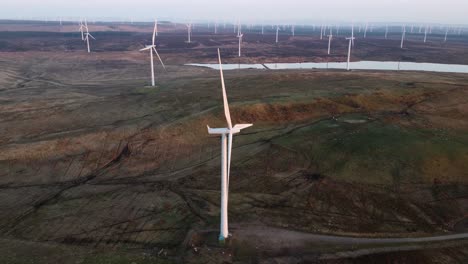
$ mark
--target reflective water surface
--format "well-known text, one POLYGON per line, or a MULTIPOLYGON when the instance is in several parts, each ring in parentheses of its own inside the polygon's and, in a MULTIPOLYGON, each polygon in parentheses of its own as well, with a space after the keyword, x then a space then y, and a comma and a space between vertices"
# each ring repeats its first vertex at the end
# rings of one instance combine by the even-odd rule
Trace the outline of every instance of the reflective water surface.
MULTIPOLYGON (((362 61, 358 62, 350 62, 350 68, 356 70, 390 70, 413 71, 447 72, 450 73, 468 73, 468 65, 445 64, 427 63, 401 62, 389 61, 362 61)), ((255 64, 223 64, 223 70, 250 69, 267 69, 274 70, 297 69, 346 69, 348 63, 344 62, 314 63, 277 63, 255 64)), ((206 67, 219 70, 219 64, 185 64, 189 66, 193 66, 206 67)))

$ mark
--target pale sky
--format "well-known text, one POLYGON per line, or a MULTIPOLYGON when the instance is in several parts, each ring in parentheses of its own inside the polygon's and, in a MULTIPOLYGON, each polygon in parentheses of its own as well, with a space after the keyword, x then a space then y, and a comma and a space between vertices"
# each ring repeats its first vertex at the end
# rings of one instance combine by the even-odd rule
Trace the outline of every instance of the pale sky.
POLYGON ((136 21, 150 20, 152 18, 170 18, 192 20, 240 20, 248 22, 273 21, 297 23, 308 21, 344 21, 396 22, 436 23, 447 24, 468 24, 468 0, 320 0, 226 0, 108 0, 14 0, 10 1, 2 0, 0 12, 0 19, 16 18, 67 17, 86 17, 91 19, 108 18, 123 19, 132 18, 136 21))

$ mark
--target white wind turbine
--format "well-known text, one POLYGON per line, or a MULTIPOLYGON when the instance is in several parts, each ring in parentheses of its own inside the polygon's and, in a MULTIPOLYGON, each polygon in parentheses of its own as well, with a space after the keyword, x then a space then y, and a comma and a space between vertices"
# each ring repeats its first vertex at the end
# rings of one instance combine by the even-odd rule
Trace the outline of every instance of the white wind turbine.
POLYGON ((238 37, 239 39, 238 54, 239 57, 241 57, 241 47, 243 36, 242 32, 238 37))
POLYGON ((444 39, 444 43, 447 42, 447 38, 449 29, 447 26, 444 39))
POLYGON ((220 222, 220 231, 219 240, 223 242, 229 237, 228 224, 228 196, 229 190, 230 168, 232 152, 232 147, 233 135, 240 133, 244 129, 252 126, 252 124, 243 124, 232 126, 224 79, 221 60, 220 50, 218 48, 218 55, 222 88, 224 111, 228 127, 226 128, 211 128, 207 126, 209 134, 216 135, 221 135, 221 199, 220 222))
POLYGON ((144 48, 139 50, 142 51, 148 50, 150 51, 151 69, 152 85, 154 88, 155 84, 154 67, 153 55, 153 51, 156 54, 164 69, 165 69, 165 66, 156 48, 156 43, 155 45, 157 26, 157 21, 155 21, 155 25, 153 33, 152 41, 152 45, 148 45, 144 48))
POLYGON ((85 36, 85 40, 87 44, 87 50, 89 54, 90 52, 90 41, 89 39, 90 37, 95 40, 95 38, 89 33, 88 24, 87 26, 87 22, 85 19, 85 27, 86 31, 85 36))
POLYGON ((85 27, 82 20, 80 20, 79 25, 79 31, 81 32, 81 36, 82 40, 86 40, 84 38, 84 31, 85 27))
POLYGON ((353 36, 349 38, 346 38, 346 40, 349 40, 348 54, 347 61, 347 69, 349 72, 350 68, 350 63, 351 51, 351 47, 353 40, 354 42, 355 37, 353 36))
POLYGON ((324 25, 322 23, 320 35, 320 40, 324 39, 323 38, 324 25))
POLYGON ((368 23, 366 23, 365 28, 364 34, 364 38, 368 37, 367 36, 367 34, 368 26, 369 26, 368 23))
POLYGON ((186 42, 191 43, 192 26, 192 23, 187 23, 189 24, 186 24, 188 32, 188 41, 186 42))
POLYGON ((354 34, 354 24, 352 24, 351 33, 351 37, 352 45, 354 48, 354 39, 355 41, 354 34))
POLYGON ((330 34, 328 35, 329 39, 328 46, 328 55, 330 55, 331 47, 331 43, 333 36, 332 32, 332 28, 330 28, 330 34))
POLYGON ((426 43, 427 39, 427 37, 428 27, 426 26, 424 34, 424 43, 426 43))
POLYGON ((277 24, 276 31, 276 43, 280 42, 279 41, 279 27, 277 24))
POLYGON ((403 28, 401 42, 401 49, 403 49, 404 42, 406 33, 406 25, 404 25, 403 28))

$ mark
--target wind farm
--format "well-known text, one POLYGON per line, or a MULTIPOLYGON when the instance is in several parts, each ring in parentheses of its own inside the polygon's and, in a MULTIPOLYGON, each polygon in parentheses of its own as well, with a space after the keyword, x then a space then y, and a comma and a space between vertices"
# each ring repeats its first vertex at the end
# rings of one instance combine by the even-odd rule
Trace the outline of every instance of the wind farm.
POLYGON ((337 21, 318 19, 308 22, 238 17, 222 20, 221 16, 199 20, 192 16, 179 19, 156 16, 146 19, 127 15, 124 21, 79 17, 71 19, 62 13, 57 19, 0 19, 0 263, 356 263, 463 263, 468 257, 468 152, 468 85, 468 26, 456 24, 438 24, 425 21, 375 21, 366 18, 337 21))

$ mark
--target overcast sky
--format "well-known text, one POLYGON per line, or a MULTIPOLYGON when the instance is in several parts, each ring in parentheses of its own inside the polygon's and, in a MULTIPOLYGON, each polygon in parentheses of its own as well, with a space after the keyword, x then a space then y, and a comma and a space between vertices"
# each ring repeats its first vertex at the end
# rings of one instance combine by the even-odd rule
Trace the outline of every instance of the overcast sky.
POLYGON ((260 21, 302 22, 306 21, 352 21, 403 22, 468 24, 468 0, 319 0, 179 0, 77 0, 73 1, 65 0, 2 0, 0 12, 0 18, 59 17, 118 18, 122 19, 132 17, 135 21, 148 19, 153 17, 164 18, 174 18, 191 20, 208 19, 224 19, 231 20, 240 19, 247 22, 260 21))

